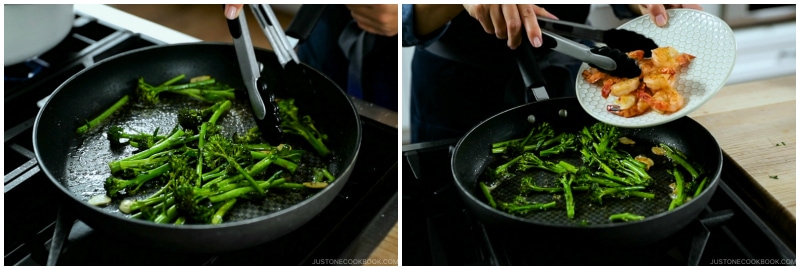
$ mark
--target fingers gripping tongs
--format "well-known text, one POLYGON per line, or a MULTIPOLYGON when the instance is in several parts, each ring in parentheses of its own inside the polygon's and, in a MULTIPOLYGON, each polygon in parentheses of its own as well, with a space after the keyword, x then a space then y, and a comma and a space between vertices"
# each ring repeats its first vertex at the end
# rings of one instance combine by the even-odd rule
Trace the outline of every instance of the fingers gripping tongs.
MULTIPOLYGON (((278 87, 261 74, 260 65, 256 59, 244 11, 234 20, 228 20, 228 28, 233 38, 238 62, 257 124, 264 138, 272 144, 279 143, 283 135, 280 114, 275 95, 275 91, 278 87)), ((285 68, 289 62, 298 63, 297 57, 291 49, 288 40, 284 34, 280 37, 283 32, 280 27, 274 14, 267 5, 251 5, 251 9, 260 23, 272 45, 278 59, 285 68)))

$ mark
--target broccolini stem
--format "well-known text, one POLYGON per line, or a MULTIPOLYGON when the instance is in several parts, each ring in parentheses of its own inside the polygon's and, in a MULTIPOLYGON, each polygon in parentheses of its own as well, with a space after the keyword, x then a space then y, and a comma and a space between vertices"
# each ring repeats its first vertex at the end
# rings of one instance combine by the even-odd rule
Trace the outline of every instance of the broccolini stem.
POLYGON ((225 175, 225 171, 223 171, 222 172, 221 167, 218 167, 213 170, 206 172, 202 175, 203 181, 204 181, 215 178, 225 175))
POLYGON ((578 168, 571 164, 562 160, 557 163, 557 164, 562 167, 568 172, 573 174, 577 173, 578 169, 578 168))
MULTIPOLYGON (((531 145, 527 145, 522 148, 523 149, 522 152, 527 152, 535 150, 539 148, 539 146, 538 144, 535 144, 531 145)), ((498 146, 500 147, 496 147, 492 148, 492 153, 495 154, 504 153, 507 148, 506 146, 498 146)))
MULTIPOLYGON (((267 169, 269 165, 273 163, 275 159, 275 155, 271 155, 264 158, 260 161, 250 167, 251 168, 247 171, 249 175, 256 175, 262 172, 267 169)), ((228 178, 222 178, 224 179, 228 179, 232 181, 237 181, 243 179, 245 176, 241 174, 228 178)), ((202 186, 204 188, 210 186, 216 179, 211 181, 210 181, 202 186)), ((219 179, 220 181, 223 179, 219 179)))
POLYGON ((479 181, 479 185, 490 206, 493 208, 496 208, 496 203, 493 198, 490 191, 483 181, 479 181))
POLYGON ((677 168, 673 168, 673 175, 675 178, 675 198, 673 198, 669 206, 668 210, 672 210, 677 207, 683 204, 684 199, 685 201, 684 188, 684 180, 682 175, 677 168))
POLYGON ((165 82, 158 86, 161 87, 171 85, 179 81, 184 79, 186 76, 185 74, 181 74, 165 82))
POLYGON ((300 189, 305 188, 305 186, 299 183, 282 183, 280 184, 275 186, 276 188, 289 189, 300 189))
POLYGON ((100 124, 104 120, 110 116, 117 111, 129 101, 129 95, 125 95, 107 109, 100 115, 93 119, 89 121, 85 124, 77 129, 77 134, 84 134, 90 129, 100 124))
POLYGON ((227 157, 226 158, 230 164, 236 168, 236 169, 240 174, 242 176, 251 184, 251 186, 257 190, 259 194, 263 194, 264 192, 263 188, 260 187, 255 181, 250 174, 241 167, 233 158, 227 157))
POLYGON ((573 174, 563 174, 561 180, 563 187, 564 191, 567 215, 570 219, 574 218, 575 210, 575 204, 572 193, 571 187, 573 180, 573 174))
POLYGON ((682 152, 668 145, 661 143, 659 146, 664 149, 668 158, 682 167, 689 172, 692 177, 692 180, 696 180, 701 174, 684 158, 686 156, 682 152))
POLYGON ((216 174, 222 174, 212 180, 202 184, 201 188, 207 188, 214 184, 216 184, 224 180, 228 180, 233 179, 233 177, 227 178, 224 176, 225 172, 223 171, 216 174))
POLYGON ((611 180, 591 175, 587 175, 580 179, 582 181, 587 181, 592 183, 596 183, 603 186, 612 187, 618 187, 622 185, 618 183, 611 180))
POLYGON ((174 203, 174 197, 172 193, 167 193, 167 194, 151 199, 149 198, 145 200, 141 201, 134 201, 132 205, 131 203, 130 209, 130 213, 131 212, 137 211, 143 207, 155 204, 162 203, 166 205, 173 205, 174 203))
POLYGON ((217 121, 222 114, 231 108, 232 104, 230 100, 226 100, 220 104, 219 108, 215 110, 213 114, 210 118, 208 122, 213 123, 211 124, 216 124, 217 121))
POLYGON ((693 198, 698 197, 703 190, 703 189, 706 184, 708 180, 708 179, 707 175, 706 178, 705 176, 697 187, 695 192, 693 198))
POLYGON ((522 155, 521 155, 512 159, 506 163, 499 166, 495 168, 495 174, 501 173, 502 172, 506 172, 509 168, 510 167, 518 162, 522 157, 522 155))
POLYGON ((324 168, 320 168, 316 169, 321 175, 322 177, 328 181, 325 181, 329 183, 335 180, 335 177, 327 170, 329 169, 322 167, 324 168))
POLYGON ((197 162, 196 171, 198 178, 196 181, 196 186, 201 186, 203 179, 203 174, 202 170, 203 166, 203 151, 205 143, 205 139, 207 132, 207 121, 201 124, 199 137, 198 140, 198 149, 197 162))
MULTIPOLYGON (((207 79, 209 80, 204 80, 191 83, 182 84, 176 85, 165 85, 163 84, 160 86, 155 87, 156 92, 171 91, 184 89, 195 88, 199 86, 210 85, 216 83, 216 79, 207 79)), ((169 81, 171 81, 175 79, 174 77, 173 79, 169 81)))
MULTIPOLYGON (((257 190, 251 186, 247 186, 234 189, 221 194, 209 197, 208 199, 213 203, 224 201, 241 196, 245 194, 250 193, 257 190)), ((285 184, 285 180, 281 178, 270 181, 263 181, 257 184, 260 189, 264 190, 268 189, 272 187, 279 186, 285 184)), ((259 194, 264 194, 264 192, 259 192, 259 194)))
POLYGON ((273 150, 271 149, 275 148, 268 144, 263 143, 261 144, 247 144, 245 145, 248 150, 251 150, 251 154, 253 152, 257 152, 262 151, 273 150))
POLYGON ((550 193, 554 193, 563 192, 563 188, 559 187, 543 187, 537 186, 534 182, 532 177, 530 176, 526 176, 521 179, 522 190, 527 191, 541 192, 550 193))
POLYGON ((219 224, 223 222, 223 217, 233 206, 236 202, 236 198, 233 198, 226 201, 225 202, 214 214, 211 221, 211 224, 219 224))
POLYGON ((298 166, 298 165, 288 160, 281 158, 276 158, 274 162, 275 164, 284 168, 288 170, 292 173, 294 173, 296 170, 298 166))
POLYGON ((610 221, 622 221, 626 222, 631 221, 641 220, 645 218, 644 216, 638 215, 631 213, 626 212, 624 213, 620 213, 611 215, 609 218, 610 221))
POLYGON ((323 142, 319 139, 315 137, 310 134, 306 134, 308 139, 309 140, 307 140, 318 153, 320 156, 325 157, 331 152, 323 142))
POLYGON ((168 162, 154 169, 152 169, 144 173, 138 175, 134 178, 129 180, 124 180, 118 179, 113 176, 111 176, 106 180, 106 184, 105 188, 109 197, 115 197, 120 190, 121 192, 121 188, 124 184, 124 188, 134 191, 138 190, 143 184, 165 173, 170 170, 171 166, 168 162), (115 185, 115 183, 119 183, 123 183, 120 185, 115 185))
POLYGON ((176 219, 176 221, 172 224, 177 225, 181 225, 185 224, 186 218, 183 216, 181 216, 176 219))
POLYGON ((630 196, 642 198, 647 199, 652 199, 656 196, 654 195, 656 194, 647 192, 639 191, 629 191, 626 193, 630 196))
POLYGON ((173 222, 177 216, 178 212, 177 211, 177 206, 173 204, 173 205, 168 208, 166 212, 162 213, 155 218, 154 222, 157 223, 168 223, 173 222))
POLYGON ((115 173, 122 170, 131 169, 147 169, 155 167, 162 165, 167 162, 168 158, 167 155, 163 157, 142 159, 136 160, 120 160, 117 166, 111 168, 111 173, 115 173))
MULTIPOLYGON (((298 164, 295 163, 286 159, 281 158, 277 156, 273 162, 273 163, 284 168, 288 170, 292 173, 297 169, 298 165, 298 164)), ((269 156, 273 155, 274 154, 268 153, 266 153, 258 151, 251 151, 251 156, 256 159, 263 159, 269 156)))
POLYGON ((158 143, 152 147, 146 150, 130 156, 121 160, 134 160, 146 158, 154 154, 162 151, 173 146, 176 143, 181 142, 180 137, 184 135, 184 131, 182 129, 178 129, 173 133, 166 139, 158 143))
POLYGON ((618 176, 611 174, 599 174, 600 177, 622 184, 629 186, 634 186, 637 184, 630 180, 630 179, 618 176))
POLYGON ((645 170, 644 164, 638 161, 631 159, 633 160, 623 160, 621 161, 623 164, 637 175, 643 179, 649 179, 650 177, 648 173, 645 170))
POLYGON ((515 205, 505 204, 504 207, 505 211, 511 214, 520 213, 525 213, 531 210, 544 210, 552 208, 556 206, 556 202, 553 201, 548 203, 538 203, 523 205, 515 205))
POLYGON ((235 93, 233 89, 225 90, 194 89, 183 89, 170 92, 173 93, 186 95, 205 102, 213 102, 223 100, 230 100, 235 98, 235 93))

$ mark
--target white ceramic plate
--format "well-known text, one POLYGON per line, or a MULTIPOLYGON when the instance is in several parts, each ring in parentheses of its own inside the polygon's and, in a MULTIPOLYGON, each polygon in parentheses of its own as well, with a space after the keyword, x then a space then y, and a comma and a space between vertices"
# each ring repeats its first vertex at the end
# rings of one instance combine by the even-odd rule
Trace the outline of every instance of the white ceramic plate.
POLYGON ((593 117, 600 121, 616 126, 634 128, 648 127, 666 123, 684 116, 695 110, 705 103, 725 85, 734 65, 736 53, 736 47, 735 38, 731 29, 726 23, 719 18, 705 12, 688 9, 668 9, 669 20, 667 25, 663 27, 657 27, 651 20, 649 15, 640 16, 620 26, 619 29, 627 29, 644 35, 652 39, 661 47, 671 46, 681 53, 688 53, 697 57, 682 71, 676 80, 675 88, 687 99, 684 108, 672 114, 661 114, 652 110, 642 115, 626 118, 606 111, 606 105, 614 104, 615 97, 611 94, 606 100, 602 97, 600 87, 586 83, 580 74, 590 67, 585 62, 581 65, 576 82, 576 95, 582 107, 593 117))

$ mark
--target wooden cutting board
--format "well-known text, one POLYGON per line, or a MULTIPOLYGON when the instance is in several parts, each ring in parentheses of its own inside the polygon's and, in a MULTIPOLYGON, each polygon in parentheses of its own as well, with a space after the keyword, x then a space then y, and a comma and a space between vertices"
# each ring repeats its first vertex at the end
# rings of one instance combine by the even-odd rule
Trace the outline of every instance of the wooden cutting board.
POLYGON ((795 240, 796 233, 796 75, 726 86, 708 102, 689 115, 711 132, 718 142, 724 153, 736 163, 748 177, 753 189, 750 197, 763 212, 771 219, 789 236, 795 240))

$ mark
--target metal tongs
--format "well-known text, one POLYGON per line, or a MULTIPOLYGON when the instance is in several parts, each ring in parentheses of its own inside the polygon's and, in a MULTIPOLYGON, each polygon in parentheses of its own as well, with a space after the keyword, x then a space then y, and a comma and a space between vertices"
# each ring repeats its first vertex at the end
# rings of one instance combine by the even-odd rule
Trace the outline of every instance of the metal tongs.
POLYGON ((542 29, 543 43, 542 47, 546 47, 559 52, 570 56, 587 63, 591 66, 598 68, 614 76, 629 78, 637 77, 641 74, 641 70, 634 60, 629 58, 626 54, 618 50, 606 47, 590 48, 585 45, 549 32, 542 29))
POLYGON ((643 50, 646 57, 650 57, 651 50, 658 48, 654 40, 634 31, 623 29, 597 29, 587 25, 574 23, 567 21, 556 20, 539 17, 537 20, 539 25, 542 30, 547 30, 555 34, 567 37, 585 39, 603 43, 610 48, 616 49, 622 52, 628 52, 636 50, 643 50))
POLYGON ((302 79, 303 71, 300 67, 300 62, 298 57, 294 50, 292 45, 286 34, 281 26, 279 21, 271 8, 268 4, 251 4, 250 7, 272 47, 283 69, 285 76, 290 76, 287 81, 291 82, 295 79, 302 79))
MULTIPOLYGON (((281 120, 280 113, 276 100, 275 91, 285 87, 274 80, 270 80, 261 74, 260 64, 256 59, 244 11, 234 20, 228 20, 228 26, 233 39, 237 57, 244 82, 256 120, 257 125, 265 138, 272 144, 279 142, 283 134, 280 124, 281 120)), ((270 6, 265 4, 251 4, 250 8, 268 39, 283 69, 280 75, 283 81, 287 82, 287 88, 296 87, 303 75, 300 67, 298 58, 270 6)))

